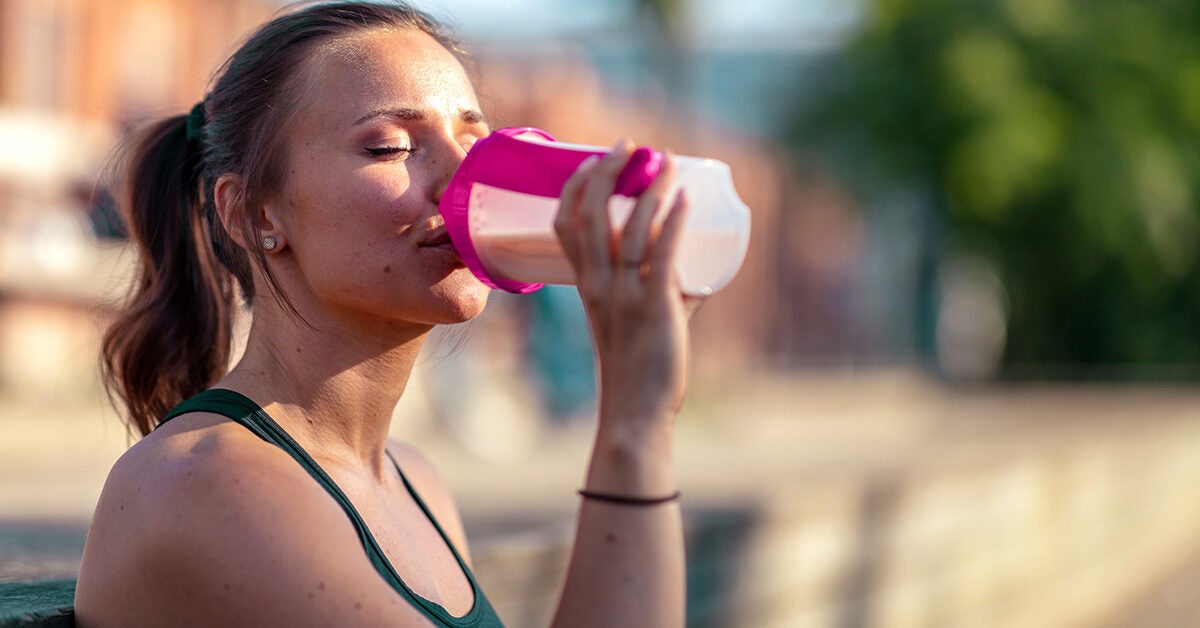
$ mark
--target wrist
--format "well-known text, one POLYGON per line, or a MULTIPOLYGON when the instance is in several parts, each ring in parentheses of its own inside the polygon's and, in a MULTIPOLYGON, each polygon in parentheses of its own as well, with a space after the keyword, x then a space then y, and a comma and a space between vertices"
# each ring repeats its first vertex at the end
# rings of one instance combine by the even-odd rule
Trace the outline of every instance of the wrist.
POLYGON ((653 362, 631 362, 626 359, 599 363, 599 401, 603 420, 605 408, 612 411, 608 413, 613 420, 645 422, 672 422, 679 411, 686 393, 686 381, 681 371, 653 362))
POLYGON ((673 493, 677 488, 674 460, 673 433, 671 425, 660 422, 638 422, 616 423, 602 420, 596 438, 585 485, 586 489, 593 491, 631 495, 654 496, 673 493))

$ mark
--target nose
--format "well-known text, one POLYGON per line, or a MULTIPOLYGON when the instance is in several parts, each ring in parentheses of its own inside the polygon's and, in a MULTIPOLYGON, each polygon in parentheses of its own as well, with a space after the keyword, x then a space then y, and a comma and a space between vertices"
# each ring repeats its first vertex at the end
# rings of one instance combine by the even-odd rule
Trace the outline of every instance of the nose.
POLYGON ((469 145, 465 147, 456 139, 448 136, 438 141, 435 150, 436 154, 434 158, 435 163, 431 164, 434 174, 434 178, 432 190, 432 201, 436 204, 440 204, 441 199, 454 175, 463 161, 469 149, 469 145))

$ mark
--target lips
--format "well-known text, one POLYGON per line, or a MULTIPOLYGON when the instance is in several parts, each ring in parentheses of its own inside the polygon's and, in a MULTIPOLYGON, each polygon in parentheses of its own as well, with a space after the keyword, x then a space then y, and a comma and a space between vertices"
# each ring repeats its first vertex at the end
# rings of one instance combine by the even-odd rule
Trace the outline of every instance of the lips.
POLYGON ((433 231, 420 242, 419 246, 424 247, 454 247, 447 230, 443 227, 433 231))
POLYGON ((418 246, 422 248, 432 248, 450 251, 457 252, 449 235, 445 227, 440 227, 430 232, 426 237, 422 239, 418 246))

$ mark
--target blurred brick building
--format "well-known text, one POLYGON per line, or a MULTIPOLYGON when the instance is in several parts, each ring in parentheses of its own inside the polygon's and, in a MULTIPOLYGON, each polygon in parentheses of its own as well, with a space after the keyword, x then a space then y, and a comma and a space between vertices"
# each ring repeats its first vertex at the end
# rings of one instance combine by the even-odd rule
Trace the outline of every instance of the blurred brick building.
POLYGON ((131 114, 181 106, 196 99, 212 71, 239 36, 268 16, 279 3, 269 0, 1 0, 0 13, 0 106, 37 109, 75 118, 111 122, 131 114))
POLYGON ((278 4, 270 0, 0 0, 0 391, 42 397, 59 397, 93 393, 99 330, 105 318, 104 304, 117 296, 125 283, 129 261, 117 243, 104 244, 103 236, 113 236, 112 206, 99 185, 101 171, 114 154, 124 127, 146 115, 179 111, 200 97, 211 72, 243 33, 272 13, 278 4))

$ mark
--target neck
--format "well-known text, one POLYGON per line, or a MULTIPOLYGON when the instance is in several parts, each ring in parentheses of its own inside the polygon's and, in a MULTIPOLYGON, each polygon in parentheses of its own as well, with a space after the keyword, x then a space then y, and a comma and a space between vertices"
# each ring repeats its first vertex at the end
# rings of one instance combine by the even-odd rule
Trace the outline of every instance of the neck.
POLYGON ((391 321, 368 324, 342 324, 328 316, 308 324, 276 307, 257 308, 242 360, 216 385, 241 391, 257 402, 316 458, 364 465, 381 477, 390 464, 385 453, 392 412, 405 389, 417 357, 431 326, 391 321))

